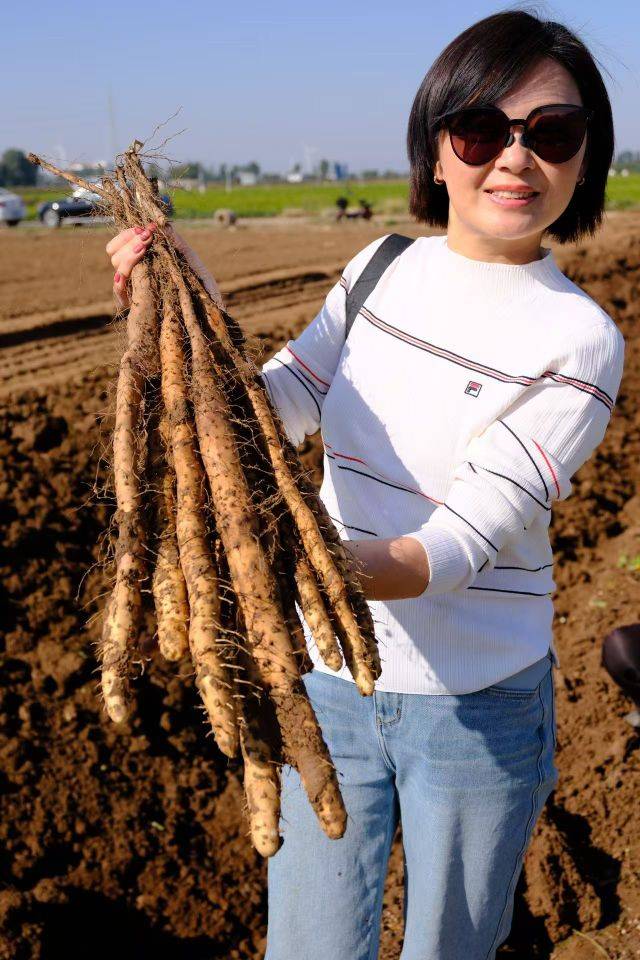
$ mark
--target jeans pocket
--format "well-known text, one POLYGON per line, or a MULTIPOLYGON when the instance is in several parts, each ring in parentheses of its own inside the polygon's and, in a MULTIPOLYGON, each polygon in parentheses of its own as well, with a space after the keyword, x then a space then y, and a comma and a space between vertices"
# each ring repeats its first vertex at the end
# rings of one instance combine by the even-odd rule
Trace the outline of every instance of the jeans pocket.
POLYGON ((503 693, 512 698, 529 699, 539 691, 541 683, 547 678, 552 669, 552 660, 550 654, 547 655, 521 671, 488 688, 491 693, 503 693))
POLYGON ((555 685, 554 683, 553 668, 551 674, 551 702, 552 728, 553 746, 554 752, 556 751, 558 742, 557 731, 557 723, 556 700, 555 685))
POLYGON ((525 702, 534 698, 538 692, 544 678, 532 689, 518 689, 494 685, 485 688, 482 692, 491 696, 498 698, 513 700, 517 700, 525 702))

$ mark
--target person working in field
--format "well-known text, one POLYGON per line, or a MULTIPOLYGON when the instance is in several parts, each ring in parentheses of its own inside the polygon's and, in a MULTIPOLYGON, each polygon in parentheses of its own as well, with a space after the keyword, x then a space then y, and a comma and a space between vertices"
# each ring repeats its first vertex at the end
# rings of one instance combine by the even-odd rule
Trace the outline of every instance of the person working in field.
POLYGON ((616 628, 605 637, 602 647, 601 657, 603 666, 618 686, 623 694, 633 702, 633 708, 624 718, 633 728, 640 729, 640 623, 636 622, 616 628))
MULTIPOLYGON (((611 108, 600 73, 584 44, 566 27, 517 10, 498 13, 470 26, 437 57, 417 92, 409 120, 410 209, 420 223, 447 230, 445 235, 421 235, 412 243, 394 235, 377 239, 354 256, 313 321, 264 365, 262 377, 294 443, 321 429, 325 455, 321 497, 348 545, 374 614, 383 667, 373 698, 361 697, 347 670, 333 672, 308 641, 315 668, 304 680, 336 768, 349 817, 344 838, 330 841, 322 832, 292 767, 283 768, 282 847, 269 863, 268 960, 372 960, 378 955, 383 889, 391 842, 401 819, 406 865, 404 960, 491 960, 510 930, 515 888, 536 819, 557 781, 553 665, 559 663, 552 636, 553 559, 548 532, 553 504, 570 496, 572 477, 603 439, 621 381, 624 339, 605 311, 560 271, 546 238, 563 244, 594 232, 602 221, 606 180, 614 148, 611 108)), ((125 303, 130 270, 153 241, 153 224, 143 233, 123 232, 107 246, 115 269, 115 293, 125 303)), ((215 282, 191 252, 187 253, 217 297, 215 282)))
POLYGON ((373 210, 371 204, 364 199, 360 199, 358 208, 353 210, 349 210, 348 205, 348 199, 342 195, 336 201, 337 212, 335 221, 340 222, 345 219, 359 219, 370 220, 373 215, 373 210))

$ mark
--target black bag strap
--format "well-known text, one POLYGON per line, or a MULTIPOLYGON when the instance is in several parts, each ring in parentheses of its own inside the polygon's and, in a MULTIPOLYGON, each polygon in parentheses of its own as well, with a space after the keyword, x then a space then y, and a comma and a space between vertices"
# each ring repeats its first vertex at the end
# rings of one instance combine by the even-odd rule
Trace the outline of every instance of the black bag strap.
POLYGON ((395 233, 389 235, 377 249, 351 289, 346 296, 346 339, 364 302, 375 287, 381 276, 394 259, 413 243, 414 239, 395 233))

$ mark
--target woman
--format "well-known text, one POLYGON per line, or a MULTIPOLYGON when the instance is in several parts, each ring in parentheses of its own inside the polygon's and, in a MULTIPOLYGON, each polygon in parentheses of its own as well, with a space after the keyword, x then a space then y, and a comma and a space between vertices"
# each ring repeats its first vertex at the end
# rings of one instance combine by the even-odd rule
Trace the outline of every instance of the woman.
MULTIPOLYGON (((294 770, 283 770, 282 848, 269 864, 268 960, 372 960, 378 953, 383 884, 393 835, 401 818, 406 864, 404 960, 491 960, 510 929, 515 888, 534 823, 557 780, 552 662, 559 663, 552 641, 552 557, 548 533, 552 503, 570 495, 571 478, 602 440, 621 381, 624 341, 608 314, 560 271, 543 235, 562 243, 594 232, 602 220, 605 185, 613 151, 612 110, 599 72, 585 46, 568 29, 518 10, 487 17, 461 34, 437 58, 416 94, 408 128, 412 213, 425 224, 447 228, 446 236, 422 236, 393 260, 361 309, 345 344, 345 298, 384 237, 355 255, 312 323, 265 365, 262 376, 294 442, 321 429, 325 452, 322 497, 351 551, 375 618, 384 668, 373 698, 361 698, 347 671, 332 672, 308 643, 317 668, 304 679, 336 766, 349 818, 344 838, 331 842, 320 830, 294 770)), ((153 224, 142 236, 126 231, 109 244, 117 295, 126 299, 126 278, 153 238, 153 224)))

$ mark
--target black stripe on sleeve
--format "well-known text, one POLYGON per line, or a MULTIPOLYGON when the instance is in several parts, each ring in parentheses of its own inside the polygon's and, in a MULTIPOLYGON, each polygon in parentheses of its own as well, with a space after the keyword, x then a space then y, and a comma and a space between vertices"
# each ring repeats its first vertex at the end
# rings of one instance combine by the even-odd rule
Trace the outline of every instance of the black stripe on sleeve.
MULTIPOLYGON (((489 469, 479 464, 478 467, 483 470, 508 481, 513 484, 528 495, 532 499, 541 507, 549 513, 552 509, 538 499, 519 483, 508 476, 489 469)), ((466 460, 470 465, 473 469, 473 464, 466 460)))
POLYGON ((497 422, 502 424, 512 435, 520 445, 527 455, 536 470, 544 488, 546 500, 549 501, 549 492, 546 483, 536 462, 527 448, 514 431, 502 420, 498 419, 497 422))
MULTIPOLYGON (((319 389, 313 381, 308 377, 305 374, 299 367, 296 367, 296 372, 308 383, 314 388, 319 395, 323 396, 327 395, 328 389, 323 391, 324 390, 319 389)), ((283 363, 279 359, 278 362, 283 363)))
POLYGON ((526 591, 512 590, 495 588, 472 586, 470 586, 465 589, 472 590, 477 590, 489 592, 496 592, 542 597, 546 597, 550 596, 550 592, 542 593, 538 593, 526 591))
MULTIPOLYGON (((549 375, 554 379, 558 377, 563 379, 558 382, 562 382, 562 380, 571 381, 570 385, 575 385, 577 382, 585 387, 590 387, 603 395, 613 405, 614 402, 612 398, 607 392, 597 385, 573 376, 553 373, 549 375)), ((587 390, 583 392, 591 393, 591 395, 603 402, 601 397, 599 397, 590 390, 587 390)), ((575 387, 578 389, 583 389, 580 387, 575 387)))
POLYGON ((275 357, 274 358, 279 363, 292 375, 297 379, 311 398, 317 410, 319 419, 321 417, 321 411, 316 399, 297 372, 292 369, 290 365, 284 363, 279 358, 275 357))
MULTIPOLYGON (((375 481, 382 484, 401 491, 402 492, 418 495, 416 492, 384 480, 351 467, 343 466, 342 464, 338 464, 338 468, 341 470, 354 473, 375 481)), ((331 459, 335 459, 335 457, 331 457, 331 459)))
POLYGON ((372 531, 361 528, 348 524, 329 515, 332 520, 336 523, 340 524, 345 528, 354 530, 374 536, 378 537, 378 534, 372 531))
POLYGON ((484 540, 497 552, 499 552, 497 547, 480 531, 469 521, 463 516, 456 511, 447 504, 445 502, 444 506, 453 513, 465 522, 484 540))

